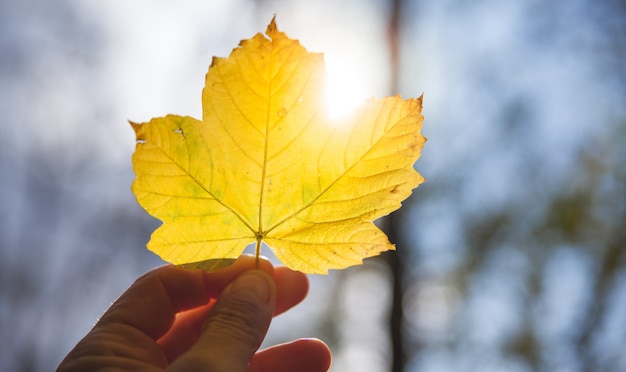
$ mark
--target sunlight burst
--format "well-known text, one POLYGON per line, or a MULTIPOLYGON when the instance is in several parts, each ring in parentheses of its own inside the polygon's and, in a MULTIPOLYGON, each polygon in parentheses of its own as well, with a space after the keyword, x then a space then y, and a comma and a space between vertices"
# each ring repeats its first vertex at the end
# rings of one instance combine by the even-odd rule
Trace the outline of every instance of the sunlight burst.
POLYGON ((334 121, 341 119, 349 115, 359 106, 363 103, 367 97, 362 80, 359 76, 359 70, 346 61, 325 57, 327 78, 326 81, 326 107, 329 118, 334 121))

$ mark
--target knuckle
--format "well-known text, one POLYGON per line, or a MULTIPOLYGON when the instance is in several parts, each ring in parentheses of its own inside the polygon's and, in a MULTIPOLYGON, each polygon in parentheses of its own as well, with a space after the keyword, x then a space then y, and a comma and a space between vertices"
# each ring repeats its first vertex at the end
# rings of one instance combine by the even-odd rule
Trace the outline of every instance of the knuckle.
POLYGON ((243 340, 257 341, 262 338, 266 327, 261 308, 257 305, 241 298, 231 299, 228 303, 221 306, 208 318, 205 325, 210 331, 222 333, 226 333, 233 338, 243 340))

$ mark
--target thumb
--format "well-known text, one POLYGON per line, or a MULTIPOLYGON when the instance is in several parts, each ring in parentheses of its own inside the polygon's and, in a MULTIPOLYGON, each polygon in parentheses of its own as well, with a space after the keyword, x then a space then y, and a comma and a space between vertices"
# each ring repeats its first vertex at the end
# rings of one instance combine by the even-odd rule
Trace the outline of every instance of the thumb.
POLYGON ((243 273, 224 290, 205 321, 203 329, 196 344, 171 365, 172 370, 188 371, 193 370, 220 371, 247 371, 248 364, 263 341, 273 315, 276 299, 276 286, 274 280, 265 272, 258 270, 251 270, 243 273))

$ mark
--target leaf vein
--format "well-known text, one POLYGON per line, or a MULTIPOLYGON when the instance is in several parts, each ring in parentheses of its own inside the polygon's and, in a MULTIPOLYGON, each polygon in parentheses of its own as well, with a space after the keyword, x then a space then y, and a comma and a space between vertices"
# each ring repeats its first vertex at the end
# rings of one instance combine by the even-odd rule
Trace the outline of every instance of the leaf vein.
MULTIPOLYGON (((170 157, 168 153, 161 149, 164 155, 171 160, 173 164, 175 164, 178 168, 187 173, 192 180, 205 192, 216 200, 220 204, 230 211, 247 227, 254 233, 254 229, 247 222, 240 213, 218 198, 208 189, 200 182, 187 170, 179 164, 171 157, 170 157)), ((188 144, 186 144, 189 151, 188 144)))
MULTIPOLYGON (((334 180, 315 197, 309 202, 294 212, 280 220, 271 227, 267 229, 266 233, 268 233, 311 206, 323 195, 330 189, 342 178, 360 162, 365 157, 372 151, 376 148, 378 144, 385 136, 388 131, 404 119, 405 118, 400 118, 392 125, 383 134, 367 151, 362 154, 360 158, 356 160, 353 164, 346 168, 346 170, 334 180)), ((376 116, 380 115, 380 113, 376 116)))

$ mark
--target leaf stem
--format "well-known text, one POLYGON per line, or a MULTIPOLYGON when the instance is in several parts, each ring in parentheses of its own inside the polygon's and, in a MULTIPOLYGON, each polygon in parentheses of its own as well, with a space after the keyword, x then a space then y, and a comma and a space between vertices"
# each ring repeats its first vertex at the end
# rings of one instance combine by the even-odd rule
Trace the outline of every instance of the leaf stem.
POLYGON ((262 239, 260 237, 256 239, 255 256, 255 268, 258 269, 259 269, 260 263, 260 257, 261 243, 262 239))

